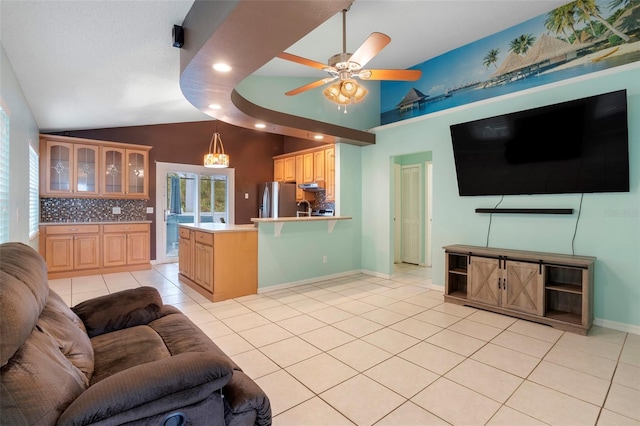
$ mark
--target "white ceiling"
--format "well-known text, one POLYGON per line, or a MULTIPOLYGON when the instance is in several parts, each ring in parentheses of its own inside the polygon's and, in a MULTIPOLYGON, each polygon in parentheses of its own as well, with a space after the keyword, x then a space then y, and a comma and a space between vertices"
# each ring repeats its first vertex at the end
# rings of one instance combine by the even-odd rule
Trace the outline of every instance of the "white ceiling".
MULTIPOLYGON (((50 0, 46 1, 0 0, 0 38, 41 131, 60 131, 195 121, 211 119, 185 100, 179 86, 179 50, 173 47, 171 31, 174 24, 180 24, 193 4, 192 0, 129 1, 125 0, 50 0)), ((567 0, 356 0, 347 14, 347 50, 352 52, 374 31, 382 32, 392 37, 392 42, 368 64, 367 68, 395 68, 404 69, 547 12, 567 0)), ((321 62, 342 51, 342 15, 338 14, 287 50, 291 53, 321 62)), ((255 72, 264 75, 324 77, 321 71, 276 58, 255 72)))

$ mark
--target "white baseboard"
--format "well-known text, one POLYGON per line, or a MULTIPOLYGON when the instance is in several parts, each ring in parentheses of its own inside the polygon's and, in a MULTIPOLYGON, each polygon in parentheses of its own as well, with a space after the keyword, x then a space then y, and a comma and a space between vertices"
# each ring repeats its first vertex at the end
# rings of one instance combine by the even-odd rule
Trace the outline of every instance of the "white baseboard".
POLYGON ((365 273, 364 274, 373 276, 386 279, 391 279, 393 275, 385 274, 378 272, 366 270, 362 270, 361 273, 365 273))
POLYGON ((593 323, 596 325, 628 333, 640 335, 640 326, 622 323, 617 322, 598 318, 595 318, 593 323))
POLYGON ((315 283, 332 279, 340 278, 357 274, 364 272, 360 270, 355 270, 329 275, 327 275, 291 282, 273 285, 265 287, 260 287, 259 285, 258 292, 259 294, 271 292, 272 291, 285 289, 302 285, 315 283))

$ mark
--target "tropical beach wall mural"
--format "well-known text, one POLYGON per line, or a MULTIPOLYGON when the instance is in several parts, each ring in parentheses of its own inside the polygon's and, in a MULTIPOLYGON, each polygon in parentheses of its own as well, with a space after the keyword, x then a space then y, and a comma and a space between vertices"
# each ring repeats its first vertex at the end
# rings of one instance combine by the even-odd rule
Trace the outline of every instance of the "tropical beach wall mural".
POLYGON ((422 71, 422 79, 413 82, 381 81, 381 124, 387 124, 478 101, 626 64, 640 60, 640 0, 577 0, 557 8, 545 14, 412 67, 422 71))

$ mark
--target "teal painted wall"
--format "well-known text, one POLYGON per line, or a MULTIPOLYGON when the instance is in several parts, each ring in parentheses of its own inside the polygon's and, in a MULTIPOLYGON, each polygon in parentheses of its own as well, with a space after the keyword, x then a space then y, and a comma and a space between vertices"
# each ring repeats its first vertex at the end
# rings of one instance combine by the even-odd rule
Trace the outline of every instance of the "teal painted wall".
MULTIPOLYGON (((323 95, 324 86, 293 96, 287 96, 283 93, 317 80, 313 78, 256 76, 252 75, 243 80, 235 89, 248 100, 262 107, 307 118, 361 130, 367 130, 380 124, 380 83, 376 81, 359 82, 368 90, 367 96, 359 103, 347 107, 348 114, 338 110, 337 105, 327 100, 323 95)), ((324 78, 323 72, 319 71, 318 79, 324 78)))
POLYGON ((258 242, 258 285, 260 290, 276 285, 293 283, 355 271, 361 271, 361 261, 361 169, 360 148, 352 145, 336 144, 336 180, 339 184, 336 191, 337 198, 336 205, 340 216, 351 216, 351 220, 338 220, 332 233, 328 233, 328 221, 285 223, 280 236, 275 236, 275 225, 271 223, 263 223, 258 226, 259 237, 258 242), (322 263, 323 256, 327 256, 327 263, 322 263))
MULTIPOLYGON (((423 151, 431 151, 433 158, 433 211, 432 234, 433 285, 444 285, 444 255, 441 246, 457 243, 485 246, 490 216, 474 213, 476 207, 494 207, 501 197, 459 197, 449 127, 458 123, 627 88, 628 102, 630 171, 631 192, 627 193, 585 194, 575 242, 575 254, 597 257, 595 272, 594 316, 599 319, 638 326, 640 322, 640 162, 640 63, 635 63, 605 71, 460 107, 376 129, 376 145, 362 148, 362 266, 364 270, 385 274, 392 270, 392 208, 381 208, 392 205, 391 190, 393 157, 423 151)), ((494 215, 488 246, 570 254, 581 194, 564 195, 506 196, 500 207, 553 207, 574 208, 577 213, 567 216, 523 215, 494 215)))

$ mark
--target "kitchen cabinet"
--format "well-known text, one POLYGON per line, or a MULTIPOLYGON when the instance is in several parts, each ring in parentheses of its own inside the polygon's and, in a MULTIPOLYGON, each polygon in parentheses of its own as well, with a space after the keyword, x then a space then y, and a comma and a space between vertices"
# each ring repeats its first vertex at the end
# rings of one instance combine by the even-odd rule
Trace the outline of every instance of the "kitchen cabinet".
POLYGON ((64 272, 99 268, 100 264, 100 234, 98 225, 71 225, 65 226, 47 227, 41 230, 44 237, 44 252, 43 257, 45 258, 49 272, 64 272))
POLYGON ((99 190, 98 179, 98 169, 99 147, 87 145, 56 141, 47 138, 44 142, 44 154, 41 159, 41 167, 44 180, 41 192, 50 195, 97 195, 99 190))
POLYGON ((593 321, 593 269, 596 258, 590 257, 457 245, 445 246, 445 301, 485 309, 550 325, 563 330, 586 334, 593 321))
POLYGON ((104 257, 103 267, 107 267, 142 264, 149 263, 150 255, 150 229, 149 224, 106 224, 104 227, 103 243, 104 257))
POLYGON ((40 154, 41 196, 45 197, 90 198, 148 198, 148 152, 152 147, 50 135, 41 135, 40 140, 41 150, 40 154))
MULTIPOLYGON (((304 178, 304 162, 303 155, 296 155, 295 158, 296 167, 295 176, 295 183, 302 183, 304 178)), ((300 201, 305 199, 305 192, 298 186, 296 186, 296 201, 300 201)))
POLYGON ((284 159, 276 159, 278 160, 274 160, 274 181, 280 182, 284 181, 284 159))
POLYGON ((314 156, 313 152, 303 154, 303 183, 309 183, 314 182, 314 156))
POLYGON ((335 147, 331 146, 331 147, 325 149, 325 201, 335 201, 335 147))
POLYGON ((194 250, 194 281, 203 288, 209 292, 214 293, 214 250, 213 246, 214 240, 214 235, 199 231, 195 231, 194 233, 195 239, 194 250))
POLYGON ((313 180, 316 182, 325 182, 325 150, 320 150, 322 151, 317 151, 313 153, 314 159, 313 158, 314 166, 314 176, 313 180))
POLYGON ((112 196, 130 198, 148 197, 148 155, 146 151, 127 149, 112 147, 103 147, 102 164, 104 171, 104 183, 102 189, 102 194, 106 196, 112 196))
MULTIPOLYGON (((320 182, 325 187, 325 200, 331 202, 335 201, 335 145, 326 145, 324 146, 282 155, 274 157, 274 178, 278 181, 296 182, 298 184, 305 183, 320 182)), ((299 201, 306 199, 313 200, 314 196, 310 196, 302 190, 297 187, 296 194, 296 200, 299 201)))
POLYGON ((193 237, 194 231, 181 227, 179 230, 179 274, 184 276, 192 280, 194 279, 194 271, 193 273, 194 262, 193 258, 194 244, 193 237))
MULTIPOLYGON (((180 237, 179 262, 180 280, 193 288, 214 302, 257 293, 257 230, 250 226, 218 225, 216 230, 200 229, 200 225, 181 226, 179 232, 180 237)), ((207 223, 201 226, 206 229, 207 223)))
POLYGON ((132 223, 104 224, 97 223, 93 224, 56 224, 40 226, 40 254, 45 258, 48 268, 48 278, 52 279, 104 273, 150 269, 150 225, 146 223, 132 223))
POLYGON ((284 158, 284 182, 296 182, 296 157, 292 156, 293 157, 288 157, 284 158))

